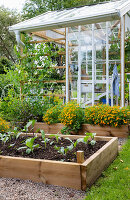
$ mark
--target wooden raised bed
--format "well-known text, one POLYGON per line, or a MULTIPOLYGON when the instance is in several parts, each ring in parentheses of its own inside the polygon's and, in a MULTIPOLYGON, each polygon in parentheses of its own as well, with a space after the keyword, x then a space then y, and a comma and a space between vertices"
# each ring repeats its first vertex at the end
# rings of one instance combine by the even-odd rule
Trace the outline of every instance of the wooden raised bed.
MULTIPOLYGON (((95 140, 101 140, 108 141, 105 145, 84 162, 82 164, 70 162, 52 161, 48 160, 36 159, 24 158, 18 157, 0 156, 0 177, 17 178, 18 178, 26 180, 28 179, 37 182, 42 182, 46 184, 50 184, 54 185, 63 186, 76 189, 79 190, 86 190, 86 188, 91 186, 101 174, 104 169, 114 160, 117 155, 118 151, 118 142, 117 138, 107 137, 101 137, 97 136, 96 135, 95 140)), ((85 137, 83 136, 66 135, 62 137, 68 137, 72 139, 76 139, 78 138, 85 137)), ((47 133, 46 137, 50 136, 47 133)))
MULTIPOLYGON (((129 134, 129 126, 127 125, 123 125, 120 127, 115 128, 115 127, 106 126, 102 127, 97 125, 84 124, 83 123, 82 128, 78 133, 78 135, 83 135, 87 132, 91 132, 96 133, 97 136, 105 136, 116 137, 127 138, 129 134)), ((38 128, 39 129, 43 130, 47 133, 53 134, 57 134, 59 132, 60 134, 60 130, 65 126, 63 124, 59 123, 49 125, 45 123, 36 122, 34 128, 34 132, 36 132, 38 128)))

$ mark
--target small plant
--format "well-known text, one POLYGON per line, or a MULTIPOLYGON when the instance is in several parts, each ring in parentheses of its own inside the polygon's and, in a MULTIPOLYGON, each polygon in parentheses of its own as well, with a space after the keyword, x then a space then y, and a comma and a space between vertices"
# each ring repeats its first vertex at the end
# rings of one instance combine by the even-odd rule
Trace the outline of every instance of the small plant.
POLYGON ((30 120, 24 127, 23 131, 26 132, 26 135, 29 130, 29 126, 30 128, 31 126, 30 131, 33 131, 33 136, 34 134, 34 127, 36 120, 30 120))
POLYGON ((13 133, 12 136, 17 139, 18 139, 21 134, 22 133, 18 131, 17 127, 14 127, 13 133))
POLYGON ((63 155, 66 155, 68 151, 72 150, 73 148, 73 146, 72 145, 68 146, 66 147, 68 148, 61 147, 57 147, 55 144, 54 148, 57 150, 58 150, 59 153, 63 155))
POLYGON ((45 144, 45 148, 46 150, 47 142, 48 142, 51 140, 45 137, 45 132, 43 130, 39 130, 41 131, 42 139, 44 141, 41 141, 45 144))
POLYGON ((5 143, 9 140, 9 136, 6 134, 1 134, 0 132, 0 139, 5 146, 5 143))
POLYGON ((89 140, 88 139, 88 144, 92 145, 93 147, 96 143, 96 140, 95 142, 94 138, 96 135, 96 133, 84 133, 86 134, 86 138, 87 136, 89 140))
POLYGON ((51 135, 50 136, 50 137, 54 137, 56 140, 58 144, 59 140, 61 140, 61 137, 58 135, 53 134, 51 135))
POLYGON ((33 154, 34 149, 39 148, 39 144, 35 144, 34 146, 34 142, 37 137, 32 137, 34 138, 28 138, 25 142, 25 144, 26 146, 18 148, 17 150, 26 149, 26 153, 29 154, 32 152, 33 154))

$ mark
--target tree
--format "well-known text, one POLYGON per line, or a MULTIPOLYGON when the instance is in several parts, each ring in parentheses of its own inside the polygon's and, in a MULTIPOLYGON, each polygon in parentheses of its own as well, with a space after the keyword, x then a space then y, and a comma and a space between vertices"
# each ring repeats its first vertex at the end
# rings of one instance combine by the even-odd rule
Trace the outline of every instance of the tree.
POLYGON ((26 2, 23 9, 23 17, 24 19, 28 19, 43 13, 48 11, 52 11, 57 10, 69 8, 80 6, 86 5, 90 5, 96 3, 102 2, 106 0, 26 0, 26 2))
POLYGON ((13 62, 15 62, 16 57, 14 51, 13 52, 14 46, 16 43, 15 35, 14 33, 10 33, 8 27, 12 25, 17 23, 19 20, 19 15, 14 12, 7 9, 3 7, 0 7, 0 57, 3 56, 7 58, 13 62))

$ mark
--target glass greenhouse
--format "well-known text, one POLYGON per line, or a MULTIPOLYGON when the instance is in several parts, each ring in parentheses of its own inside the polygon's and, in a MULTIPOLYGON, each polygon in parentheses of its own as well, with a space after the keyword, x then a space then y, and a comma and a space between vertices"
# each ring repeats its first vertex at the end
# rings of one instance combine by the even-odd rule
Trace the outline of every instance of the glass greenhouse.
POLYGON ((73 99, 84 106, 89 105, 93 105, 103 100, 107 104, 111 104, 112 107, 115 102, 118 106, 118 99, 121 98, 121 106, 123 107, 125 104, 125 66, 130 69, 129 64, 129 60, 125 61, 125 44, 130 36, 130 0, 122 0, 118 1, 113 1, 100 4, 69 9, 58 11, 50 11, 46 13, 12 26, 8 29, 15 32, 17 41, 21 46, 24 45, 20 35, 24 32, 33 35, 33 43, 55 42, 60 47, 64 49, 64 52, 59 52, 60 57, 60 61, 54 64, 54 68, 60 73, 65 73, 64 79, 60 80, 52 81, 54 84, 61 85, 61 91, 51 93, 50 91, 45 95, 55 95, 66 99, 66 102, 73 99), (116 102, 112 101, 114 96, 116 96, 116 102), (121 91, 118 91, 119 87, 121 91))

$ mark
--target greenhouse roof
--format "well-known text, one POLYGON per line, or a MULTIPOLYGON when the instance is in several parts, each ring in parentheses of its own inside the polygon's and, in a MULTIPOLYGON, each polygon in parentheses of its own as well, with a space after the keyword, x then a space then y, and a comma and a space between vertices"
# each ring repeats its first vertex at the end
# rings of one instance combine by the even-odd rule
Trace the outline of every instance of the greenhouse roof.
POLYGON ((29 32, 32 31, 45 30, 49 29, 67 27, 76 25, 96 23, 98 22, 118 19, 125 14, 130 10, 130 0, 119 0, 121 1, 116 1, 108 2, 100 4, 88 6, 79 7, 75 8, 57 11, 50 11, 41 15, 35 17, 25 21, 19 23, 10 27, 9 28, 10 31, 21 31, 19 32, 25 31, 29 32))

